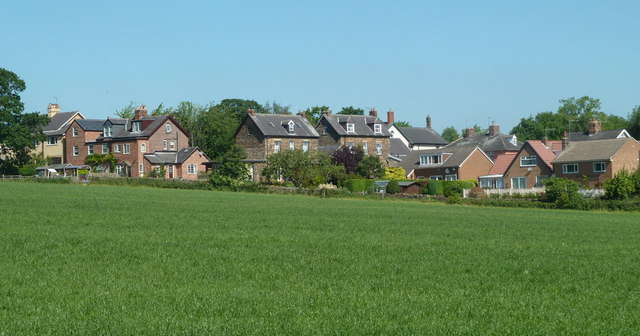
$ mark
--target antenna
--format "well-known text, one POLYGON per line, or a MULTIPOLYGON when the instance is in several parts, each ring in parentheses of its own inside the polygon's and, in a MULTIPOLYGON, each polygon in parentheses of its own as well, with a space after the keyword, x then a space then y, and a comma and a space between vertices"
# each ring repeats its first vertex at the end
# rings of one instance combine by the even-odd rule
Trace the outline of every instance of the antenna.
POLYGON ((545 131, 544 137, 547 138, 548 132, 546 131, 553 130, 557 130, 554 128, 545 128, 544 133, 545 131))
POLYGON ((56 96, 53 97, 55 100, 56 105, 58 102, 58 97, 56 96))

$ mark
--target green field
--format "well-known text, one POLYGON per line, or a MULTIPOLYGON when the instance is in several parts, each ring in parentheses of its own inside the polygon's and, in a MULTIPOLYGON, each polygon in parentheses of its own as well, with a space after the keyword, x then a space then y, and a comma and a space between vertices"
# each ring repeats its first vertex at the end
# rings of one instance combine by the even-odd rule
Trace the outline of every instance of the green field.
POLYGON ((326 199, 308 197, 163 189, 0 182, 0 335, 61 335, 256 334, 321 335, 342 334, 462 334, 585 335, 638 334, 640 330, 640 214, 500 208, 481 208, 412 202, 326 199))

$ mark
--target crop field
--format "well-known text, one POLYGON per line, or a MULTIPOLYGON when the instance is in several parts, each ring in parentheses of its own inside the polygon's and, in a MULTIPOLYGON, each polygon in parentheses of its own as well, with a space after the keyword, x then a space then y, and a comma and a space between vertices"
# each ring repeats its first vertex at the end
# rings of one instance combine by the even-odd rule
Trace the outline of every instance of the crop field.
POLYGON ((569 334, 578 335, 638 334, 640 330, 640 214, 469 207, 416 202, 328 199, 298 196, 141 188, 3 182, 0 191, 0 335, 205 335, 336 335, 353 334, 420 335, 424 334, 531 335, 569 334))

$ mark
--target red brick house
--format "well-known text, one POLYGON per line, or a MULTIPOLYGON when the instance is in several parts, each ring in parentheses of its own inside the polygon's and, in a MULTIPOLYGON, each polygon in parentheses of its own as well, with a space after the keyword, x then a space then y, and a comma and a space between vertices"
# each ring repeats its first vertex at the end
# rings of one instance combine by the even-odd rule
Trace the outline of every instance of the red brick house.
POLYGON ((66 162, 77 166, 85 164, 85 159, 87 155, 96 154, 107 154, 109 151, 108 144, 97 143, 96 139, 102 135, 104 120, 92 119, 80 119, 72 122, 65 134, 66 143, 65 146, 65 156, 67 160, 66 162))
POLYGON ((553 175, 553 167, 551 162, 555 159, 557 154, 552 149, 554 145, 561 141, 528 140, 516 155, 504 174, 504 187, 513 189, 538 188, 542 187, 545 180, 553 175))
POLYGON ((471 146, 459 146, 450 148, 446 147, 437 149, 411 151, 403 161, 403 167, 408 173, 407 178, 412 179, 453 180, 459 180, 476 179, 482 175, 487 175, 493 165, 493 161, 477 146, 469 145, 471 146))
POLYGON ((155 169, 159 171, 164 167, 165 173, 164 178, 172 179, 176 178, 183 179, 196 179, 200 173, 204 173, 208 170, 205 164, 211 161, 198 147, 186 147, 176 151, 156 151, 150 154, 145 154, 145 164, 148 162, 152 167, 148 170, 155 169))

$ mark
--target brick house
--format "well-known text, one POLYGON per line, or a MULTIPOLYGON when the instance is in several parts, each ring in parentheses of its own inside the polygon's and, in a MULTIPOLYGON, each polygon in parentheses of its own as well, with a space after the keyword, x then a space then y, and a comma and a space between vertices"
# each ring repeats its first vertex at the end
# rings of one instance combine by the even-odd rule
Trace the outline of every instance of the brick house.
POLYGON ((199 173, 204 173, 208 170, 204 163, 209 163, 210 159, 197 147, 186 147, 176 151, 156 151, 150 154, 145 154, 145 164, 148 163, 153 166, 148 170, 155 169, 159 170, 163 165, 165 169, 165 174, 164 178, 172 179, 176 178, 183 179, 197 179, 199 173))
POLYGON ((553 171, 556 176, 573 180, 589 188, 598 188, 607 180, 612 178, 619 172, 624 169, 631 172, 637 169, 639 165, 640 145, 634 138, 625 138, 583 141, 570 142, 568 146, 551 162, 553 166, 553 171))
POLYGON ((328 110, 324 112, 315 128, 320 137, 319 140, 319 145, 322 150, 330 153, 343 146, 350 147, 361 146, 364 151, 365 155, 377 156, 383 165, 389 165, 390 145, 390 135, 387 125, 378 118, 376 109, 372 109, 368 116, 358 115, 334 115, 328 110))
POLYGON ((458 146, 450 148, 444 148, 414 151, 410 152, 405 160, 403 160, 403 167, 408 173, 407 178, 412 179, 453 180, 458 180, 477 179, 478 176, 485 175, 490 171, 493 165, 493 161, 477 146, 470 145, 468 146, 458 146))
POLYGON ((293 115, 257 114, 250 108, 236 131, 234 137, 236 144, 244 149, 247 156, 244 162, 248 165, 250 176, 253 181, 260 181, 261 173, 265 166, 267 157, 282 150, 293 149, 299 149, 304 151, 313 150, 318 150, 318 141, 319 135, 308 121, 303 114, 293 115))
POLYGON ((77 166, 83 165, 87 155, 95 154, 107 154, 109 151, 108 144, 97 143, 96 139, 102 135, 104 120, 96 119, 79 119, 73 121, 65 133, 65 137, 66 141, 65 146, 65 157, 67 158, 66 162, 77 166))
POLYGON ((451 148, 459 146, 467 146, 471 145, 478 146, 492 160, 496 161, 501 155, 509 153, 517 153, 522 146, 522 143, 518 141, 516 135, 509 135, 501 133, 499 125, 493 124, 489 126, 488 134, 476 134, 474 128, 469 128, 464 131, 463 137, 455 141, 444 147, 445 148, 451 148))
POLYGON ((66 163, 69 157, 65 155, 66 141, 67 139, 65 135, 68 128, 74 120, 84 119, 84 117, 79 111, 69 112, 60 112, 60 106, 57 104, 49 104, 47 110, 47 114, 51 121, 43 128, 43 132, 47 138, 44 142, 38 143, 33 150, 32 153, 47 159, 53 164, 59 164, 66 163))
POLYGON ((531 188, 538 188, 543 187, 543 181, 552 176, 554 171, 551 162, 558 155, 552 150, 559 141, 533 140, 527 140, 524 144, 520 151, 517 153, 504 174, 504 188, 520 189, 531 188))

